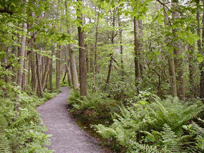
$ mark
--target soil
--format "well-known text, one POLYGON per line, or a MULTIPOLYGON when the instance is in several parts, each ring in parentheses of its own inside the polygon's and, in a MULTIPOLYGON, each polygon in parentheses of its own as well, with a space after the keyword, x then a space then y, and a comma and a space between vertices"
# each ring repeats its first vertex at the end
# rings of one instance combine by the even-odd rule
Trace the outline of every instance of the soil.
POLYGON ((69 90, 67 87, 62 87, 61 90, 63 91, 54 98, 46 102, 42 105, 37 108, 37 110, 41 115, 44 124, 47 125, 48 131, 45 133, 53 135, 53 137, 51 137, 51 145, 47 147, 52 150, 55 150, 56 153, 111 153, 111 151, 101 146, 99 146, 99 142, 94 138, 84 131, 77 125, 75 120, 72 116, 68 111, 67 106, 67 99, 69 95, 69 90))

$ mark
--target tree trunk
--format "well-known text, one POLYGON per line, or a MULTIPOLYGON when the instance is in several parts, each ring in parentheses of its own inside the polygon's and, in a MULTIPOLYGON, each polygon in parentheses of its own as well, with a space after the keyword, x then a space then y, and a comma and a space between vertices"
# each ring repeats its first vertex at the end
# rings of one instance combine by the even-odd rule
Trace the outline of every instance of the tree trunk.
MULTIPOLYGON (((110 80, 111 73, 113 60, 113 50, 111 54, 110 52, 109 58, 110 56, 109 66, 108 75, 107 76, 105 90, 106 90, 109 84, 110 80)), ((115 32, 116 31, 112 30, 111 37, 111 44, 114 45, 115 32)), ((114 30, 115 24, 115 10, 114 8, 113 13, 112 26, 114 30)), ((114 46, 113 49, 114 51, 114 46)))
MULTIPOLYGON (((60 63, 61 55, 61 50, 62 46, 60 45, 58 45, 58 48, 56 52, 56 59, 57 57, 56 62, 56 89, 59 89, 60 87, 60 67, 61 61, 60 63)), ((61 1, 59 0, 58 1, 58 13, 59 11, 58 19, 60 19, 61 14, 59 4, 60 6, 61 1)), ((61 28, 61 24, 59 22, 59 28, 61 28)))
MULTIPOLYGON (((75 58, 75 54, 73 44, 69 44, 69 48, 70 62, 70 66, 72 78, 71 76, 72 80, 72 82, 75 93, 79 88, 78 76, 77 71, 75 58)), ((69 28, 69 33, 72 34, 72 29, 71 24, 69 28)))
MULTIPOLYGON (((78 76, 77 71, 76 65, 75 56, 74 48, 72 43, 70 43, 68 47, 69 51, 70 61, 70 65, 71 77, 74 90, 76 92, 79 88, 78 76)), ((71 36, 72 32, 72 27, 70 21, 69 24, 69 28, 68 32, 71 36)), ((67 13, 70 14, 70 12, 68 12, 67 7, 67 1, 65 1, 65 8, 67 13)))
MULTIPOLYGON (((53 62, 52 58, 50 58, 49 69, 49 88, 51 92, 53 91, 52 78, 52 68, 53 70, 52 62, 53 62)), ((52 55, 50 56, 53 56, 53 53, 51 53, 52 55)))
MULTIPOLYGON (((174 97, 178 96, 177 95, 177 92, 176 79, 175 65, 174 62, 173 53, 169 53, 168 60, 169 71, 170 81, 170 94, 174 97)), ((164 15, 165 17, 164 22, 166 26, 170 26, 168 17, 167 12, 165 8, 166 7, 163 7, 164 11, 164 15)), ((166 40, 168 43, 168 36, 166 40)))
MULTIPOLYGON (((181 40, 177 40, 179 41, 175 42, 174 51, 174 55, 176 55, 174 59, 175 69, 176 73, 177 89, 177 93, 179 98, 183 100, 185 100, 185 85, 184 74, 183 59, 179 57, 181 56, 179 55, 182 55, 182 44, 181 40)), ((178 8, 178 0, 173 0, 172 2, 172 6, 174 10, 177 8, 178 8)), ((178 17, 179 19, 179 13, 176 11, 175 10, 172 14, 173 20, 177 19, 178 17)), ((177 33, 175 32, 179 29, 174 28, 176 29, 173 29, 173 33, 177 33)))
POLYGON ((43 97, 43 88, 41 78, 40 67, 40 63, 39 59, 40 59, 37 53, 36 54, 36 60, 37 70, 37 74, 38 86, 38 90, 40 97, 43 97))
POLYGON ((122 42, 123 44, 122 38, 122 34, 123 28, 122 30, 121 24, 120 15, 118 15, 118 19, 119 29, 120 27, 119 32, 120 46, 121 61, 121 71, 122 81, 124 81, 124 69, 123 56, 123 46, 122 42))
POLYGON ((135 55, 134 61, 135 65, 135 84, 137 88, 137 92, 139 92, 139 80, 141 75, 140 74, 140 70, 139 55, 140 57, 139 49, 138 34, 138 21, 136 21, 136 17, 134 17, 134 47, 135 45, 134 49, 135 55))
POLYGON ((83 24, 82 20, 83 20, 82 12, 81 9, 83 5, 83 1, 82 0, 78 0, 76 1, 80 3, 79 6, 79 8, 77 10, 78 14, 77 18, 79 19, 80 23, 81 26, 78 27, 78 31, 79 43, 79 64, 80 80, 80 94, 81 96, 85 96, 87 95, 86 88, 86 62, 85 64, 86 60, 85 53, 84 36, 84 31, 82 30, 83 24))
MULTIPOLYGON (((200 75, 200 97, 203 103, 204 103, 204 62, 203 61, 201 62, 199 68, 200 66, 200 72, 201 70, 200 75)), ((203 28, 202 29, 202 50, 200 50, 200 54, 202 54, 203 56, 204 50, 203 48, 204 44, 204 12, 203 10, 203 15, 202 24, 203 28)), ((204 7, 204 0, 202 0, 203 4, 203 9, 204 7)))
MULTIPOLYGON (((19 59, 20 69, 18 71, 18 78, 17 83, 21 88, 22 86, 22 80, 23 74, 24 62, 25 52, 26 38, 27 29, 27 25, 26 21, 24 21, 23 26, 23 31, 24 33, 22 37, 21 44, 20 55, 19 53, 20 61, 19 59)), ((27 6, 27 1, 29 0, 26 0, 26 4, 27 6)))
POLYGON ((50 59, 48 57, 44 57, 46 58, 46 63, 45 68, 42 79, 42 87, 44 91, 44 89, 46 84, 49 71, 49 67, 50 59))
POLYGON ((196 70, 194 58, 195 57, 194 54, 194 45, 189 45, 188 48, 188 50, 190 54, 188 55, 189 67, 189 78, 190 88, 190 92, 191 98, 195 98, 197 94, 196 84, 195 79, 195 70, 196 70))

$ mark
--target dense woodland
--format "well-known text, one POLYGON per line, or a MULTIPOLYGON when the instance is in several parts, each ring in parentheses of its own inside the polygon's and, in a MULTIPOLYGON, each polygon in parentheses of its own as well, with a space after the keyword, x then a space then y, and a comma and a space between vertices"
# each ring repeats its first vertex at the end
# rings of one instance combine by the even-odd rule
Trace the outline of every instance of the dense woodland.
POLYGON ((0 4, 0 152, 52 152, 43 145, 49 143, 49 135, 42 134, 47 128, 40 126, 41 120, 35 108, 46 100, 55 96, 62 86, 69 86, 72 90, 68 102, 70 110, 82 125, 90 127, 106 146, 110 147, 114 152, 142 152, 146 153, 185 152, 204 152, 204 117, 203 113, 204 105, 204 1, 196 0, 114 0, 2 0, 0 4))

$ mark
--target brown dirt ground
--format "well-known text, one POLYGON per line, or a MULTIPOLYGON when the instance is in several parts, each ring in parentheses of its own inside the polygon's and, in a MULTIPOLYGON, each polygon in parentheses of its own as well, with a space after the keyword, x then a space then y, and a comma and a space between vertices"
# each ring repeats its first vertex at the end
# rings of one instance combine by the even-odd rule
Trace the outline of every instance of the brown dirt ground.
POLYGON ((51 137, 51 145, 47 147, 50 149, 56 150, 56 153, 110 153, 109 149, 104 148, 101 146, 99 146, 99 142, 97 141, 78 126, 70 113, 68 112, 67 107, 67 99, 69 95, 69 90, 67 87, 62 87, 61 90, 63 91, 54 98, 46 102, 42 105, 37 108, 37 110, 41 115, 44 124, 47 125, 48 129, 49 130, 45 133, 53 135, 53 137, 51 137))

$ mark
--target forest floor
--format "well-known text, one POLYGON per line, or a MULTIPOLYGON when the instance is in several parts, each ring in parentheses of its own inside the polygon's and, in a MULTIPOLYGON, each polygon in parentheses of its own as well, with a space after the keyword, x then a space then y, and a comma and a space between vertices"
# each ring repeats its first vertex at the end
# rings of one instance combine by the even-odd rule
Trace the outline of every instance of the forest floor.
POLYGON ((99 142, 92 137, 87 133, 80 128, 76 123, 75 119, 72 117, 71 113, 68 112, 67 105, 67 99, 69 95, 69 90, 67 87, 62 87, 61 90, 63 91, 54 98, 46 102, 42 105, 37 108, 37 110, 41 115, 44 124, 47 125, 48 131, 45 133, 53 135, 53 137, 51 137, 51 145, 47 148, 54 150, 56 150, 56 153, 109 153, 111 152, 107 149, 100 146, 99 147, 99 142))

